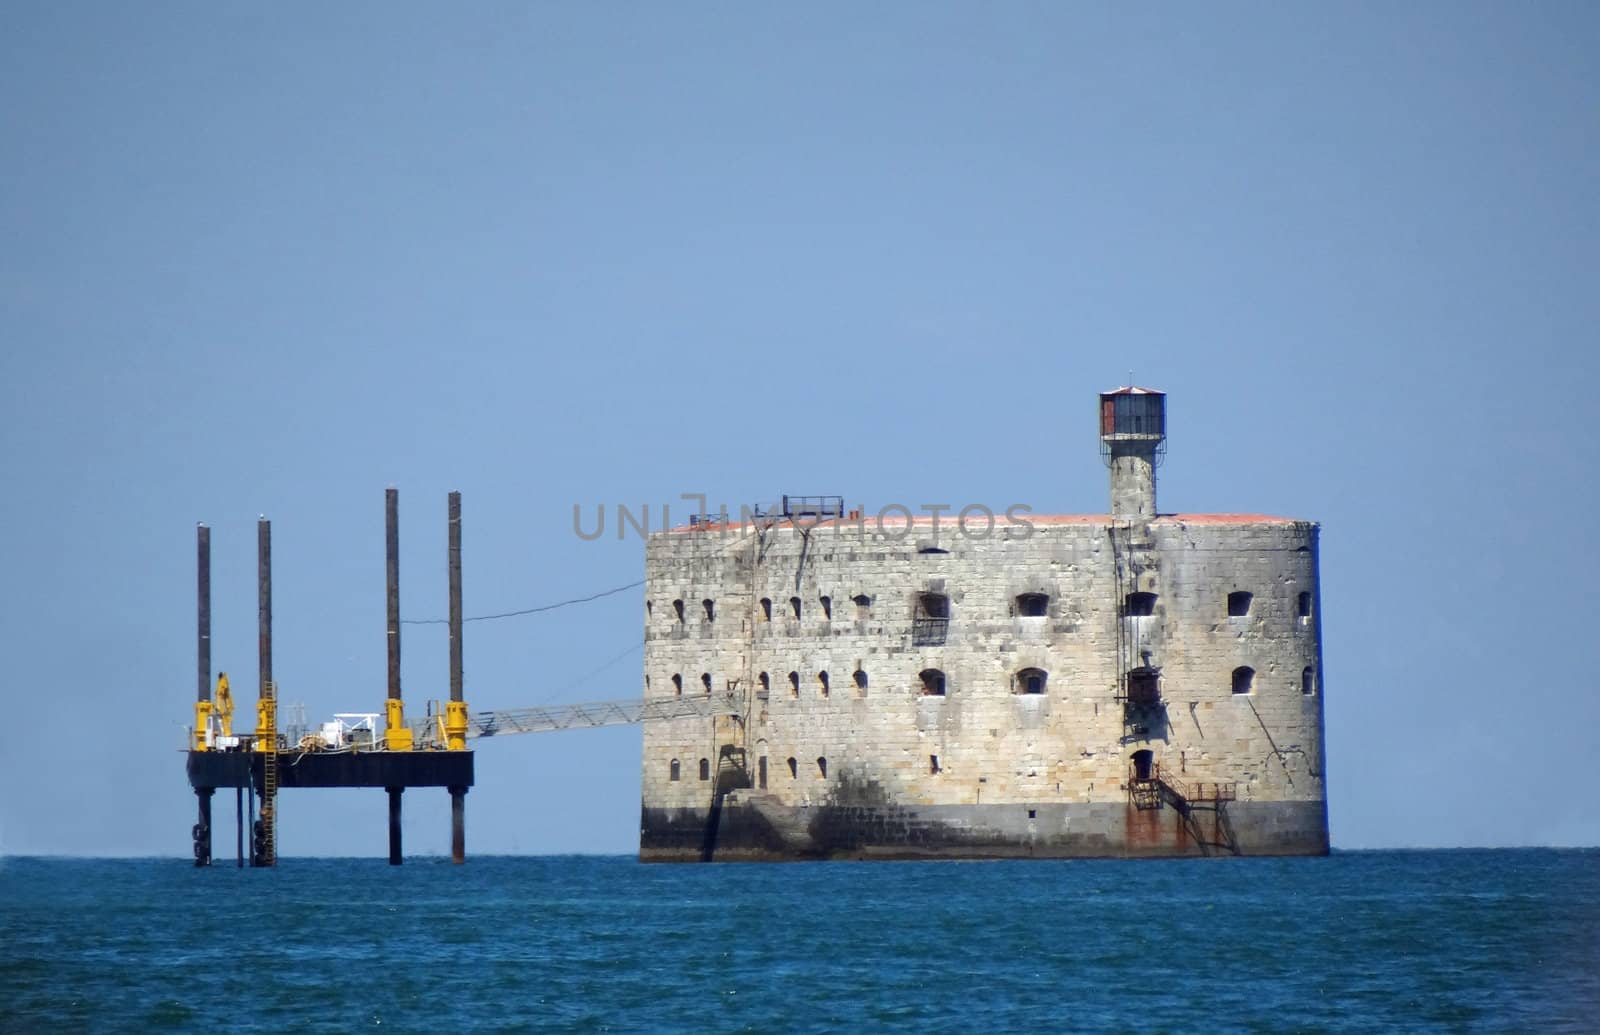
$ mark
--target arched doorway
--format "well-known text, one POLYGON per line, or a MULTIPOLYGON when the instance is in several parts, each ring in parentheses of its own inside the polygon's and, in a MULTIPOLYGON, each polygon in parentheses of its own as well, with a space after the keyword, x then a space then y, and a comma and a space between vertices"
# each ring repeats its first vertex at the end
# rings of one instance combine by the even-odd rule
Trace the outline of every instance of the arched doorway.
POLYGON ((1133 771, 1133 779, 1141 781, 1146 781, 1152 779, 1153 763, 1153 754, 1151 750, 1143 749, 1131 753, 1131 760, 1133 771))

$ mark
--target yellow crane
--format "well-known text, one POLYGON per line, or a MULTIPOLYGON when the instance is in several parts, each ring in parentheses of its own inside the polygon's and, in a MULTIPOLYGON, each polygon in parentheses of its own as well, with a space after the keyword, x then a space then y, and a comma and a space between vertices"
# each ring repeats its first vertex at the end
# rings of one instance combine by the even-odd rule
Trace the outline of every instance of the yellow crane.
POLYGON ((216 689, 214 711, 220 722, 222 737, 231 736, 231 722, 234 708, 228 678, 226 672, 219 672, 216 689))

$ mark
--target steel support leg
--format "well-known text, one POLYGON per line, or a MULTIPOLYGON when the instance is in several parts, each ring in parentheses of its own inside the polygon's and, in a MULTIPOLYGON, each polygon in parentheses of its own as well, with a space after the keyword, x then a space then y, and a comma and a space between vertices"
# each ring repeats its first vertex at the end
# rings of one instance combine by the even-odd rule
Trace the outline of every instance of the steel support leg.
POLYGON ((451 854, 453 864, 463 864, 465 859, 465 835, 464 802, 466 787, 450 787, 449 791, 451 799, 451 854))
POLYGON ((255 845, 254 829, 256 808, 253 776, 247 773, 246 794, 246 809, 245 816, 249 832, 249 865, 253 868, 259 865, 255 845))
POLYGON ((195 790, 198 806, 198 821, 193 830, 193 847, 196 867, 210 866, 212 857, 211 806, 214 789, 198 787, 195 790))
POLYGON ((389 864, 399 866, 402 862, 402 844, 401 805, 403 788, 388 788, 389 848, 389 864))
POLYGON ((236 787, 236 866, 240 868, 244 867, 244 856, 243 852, 244 838, 243 787, 236 787))

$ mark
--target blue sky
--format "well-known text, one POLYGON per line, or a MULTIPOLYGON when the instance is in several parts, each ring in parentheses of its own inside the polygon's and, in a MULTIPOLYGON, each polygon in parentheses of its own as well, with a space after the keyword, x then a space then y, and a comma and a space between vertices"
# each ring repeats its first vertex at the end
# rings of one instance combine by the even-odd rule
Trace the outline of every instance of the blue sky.
MULTIPOLYGON (((245 709, 254 701, 254 519, 274 519, 277 679, 314 717, 379 708, 384 692, 382 489, 401 488, 404 614, 443 614, 445 492, 464 492, 468 614, 542 604, 642 578, 641 542, 575 538, 571 507, 825 492, 864 502, 1028 503, 1038 512, 1100 512, 1108 495, 1094 437, 1094 394, 1135 376, 1172 394, 1163 510, 1268 512, 1322 521, 1327 749, 1335 846, 1600 843, 1589 740, 1600 719, 1592 664, 1595 338, 1600 321, 1600 18, 1588 4, 860 5, 246 5, 23 3, 0 17, 0 702, 0 852, 184 853, 193 806, 178 753, 193 694, 193 524, 213 526, 216 667, 232 670, 245 709)), ((637 844, 638 729, 610 729, 484 744, 469 805, 469 852, 631 852, 637 844)), ((467 699, 482 708, 637 694, 642 607, 637 590, 577 609, 467 627, 467 699)), ((284 854, 382 854, 382 795, 307 791, 284 800, 284 854)), ((446 696, 444 628, 406 629, 407 701, 446 696)), ((407 795, 407 849, 447 850, 444 792, 407 795)))

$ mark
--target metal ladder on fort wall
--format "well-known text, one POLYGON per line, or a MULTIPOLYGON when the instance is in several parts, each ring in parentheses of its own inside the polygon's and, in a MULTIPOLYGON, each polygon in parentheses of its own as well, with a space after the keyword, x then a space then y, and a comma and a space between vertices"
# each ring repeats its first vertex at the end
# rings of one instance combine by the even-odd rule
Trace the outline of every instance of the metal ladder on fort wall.
POLYGON ((754 529, 732 544, 736 562, 746 573, 746 606, 741 617, 743 654, 738 678, 728 683, 724 691, 722 709, 708 708, 711 725, 711 785, 706 827, 702 834, 702 861, 714 861, 723 805, 729 792, 754 786, 749 757, 749 731, 758 700, 754 675, 759 603, 760 574, 765 557, 766 534, 773 522, 757 517, 754 529), (736 555, 748 549, 748 560, 741 562, 736 555))
POLYGON ((1120 742, 1124 747, 1148 737, 1152 724, 1166 724, 1166 709, 1155 686, 1139 694, 1131 679, 1135 673, 1156 673, 1160 671, 1150 667, 1144 645, 1137 635, 1138 625, 1129 621, 1137 616, 1129 613, 1128 605, 1132 595, 1139 591, 1141 576, 1155 569, 1155 562, 1149 557, 1154 545, 1149 539, 1135 540, 1132 522, 1113 522, 1107 529, 1112 555, 1114 597, 1112 604, 1116 625, 1116 679, 1114 685, 1114 699, 1121 705, 1123 730, 1120 742))

